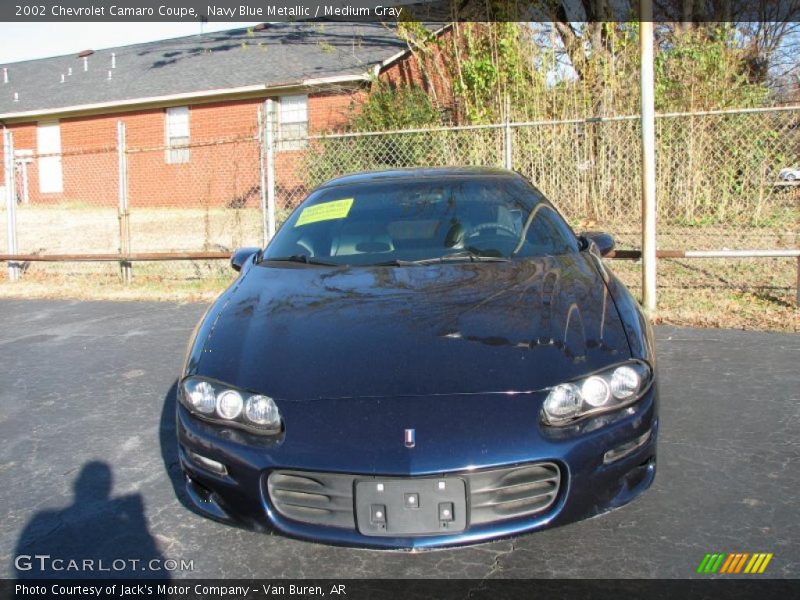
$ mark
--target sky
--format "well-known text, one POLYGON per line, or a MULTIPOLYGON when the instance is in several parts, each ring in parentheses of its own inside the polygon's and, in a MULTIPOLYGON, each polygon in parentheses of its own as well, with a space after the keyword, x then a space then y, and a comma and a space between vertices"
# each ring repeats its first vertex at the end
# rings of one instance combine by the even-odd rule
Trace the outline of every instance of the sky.
MULTIPOLYGON (((75 53, 85 49, 97 50, 112 47, 196 34, 201 33, 201 24, 193 22, 101 23, 5 23, 0 23, 0 64, 75 53)), ((203 32, 209 32, 255 25, 255 22, 213 22, 203 24, 203 32)))

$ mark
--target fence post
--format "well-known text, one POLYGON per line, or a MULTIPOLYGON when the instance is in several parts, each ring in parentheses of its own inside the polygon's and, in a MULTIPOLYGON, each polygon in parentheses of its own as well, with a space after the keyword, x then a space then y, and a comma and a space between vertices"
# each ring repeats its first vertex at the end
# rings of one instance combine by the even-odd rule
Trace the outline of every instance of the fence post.
POLYGON ((510 102, 510 98, 506 93, 505 100, 505 117, 504 140, 504 167, 509 170, 513 170, 513 156, 512 152, 513 148, 512 144, 513 142, 512 137, 510 102))
POLYGON ((266 99, 265 137, 266 167, 267 209, 267 222, 268 240, 271 240, 275 233, 276 225, 275 185, 274 145, 274 134, 273 119, 275 118, 274 103, 272 99, 266 99))
POLYGON ((265 118, 263 106, 259 106, 257 113, 258 139, 259 155, 259 173, 260 195, 260 205, 262 232, 262 247, 266 246, 269 240, 268 229, 268 217, 267 202, 266 179, 265 154, 266 154, 265 123, 265 118))
POLYGON ((642 193, 642 303, 647 313, 652 316, 656 309, 656 216, 655 179, 655 129, 654 106, 654 77, 653 54, 654 50, 653 21, 653 0, 640 0, 640 57, 641 123, 642 169, 641 173, 642 193))
POLYGON ((797 258, 797 269, 796 290, 796 305, 800 308, 800 255, 797 258))
POLYGON ((504 146, 504 167, 509 170, 513 170, 513 157, 512 152, 513 148, 512 143, 512 129, 508 120, 505 125, 504 146))
POLYGON ((126 138, 125 123, 120 120, 117 124, 118 179, 118 190, 119 202, 118 209, 120 252, 121 257, 120 264, 120 274, 124 283, 129 284, 132 280, 132 263, 125 259, 131 254, 130 217, 128 201, 126 138))
MULTIPOLYGON (((12 132, 3 127, 4 167, 6 196, 7 218, 7 249, 9 254, 18 254, 18 247, 16 233, 16 180, 12 132)), ((18 263, 8 261, 8 276, 10 281, 14 282, 19 279, 20 271, 18 263)))

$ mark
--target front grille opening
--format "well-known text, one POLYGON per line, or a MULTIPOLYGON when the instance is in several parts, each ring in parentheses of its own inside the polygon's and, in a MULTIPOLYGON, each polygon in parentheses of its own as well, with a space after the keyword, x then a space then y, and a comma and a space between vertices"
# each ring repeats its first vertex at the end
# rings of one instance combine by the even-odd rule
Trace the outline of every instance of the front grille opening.
MULTIPOLYGON (((466 481, 468 493, 468 526, 488 524, 504 520, 530 516, 542 513, 552 507, 557 498, 561 483, 560 469, 556 464, 547 462, 499 468, 466 473, 446 473, 450 477, 461 477, 466 481)), ((266 481, 270 500, 277 512, 286 518, 309 524, 344 528, 355 530, 354 482, 362 476, 351 474, 341 474, 282 470, 272 472, 266 481)))
POLYGON ((473 525, 490 523, 502 520, 533 515, 544 511, 551 507, 557 498, 561 480, 559 467, 552 463, 538 463, 540 464, 497 469, 468 474, 470 489, 470 521, 473 525))
POLYGON ((353 504, 353 476, 349 475, 287 471, 277 471, 270 474, 268 481, 269 496, 276 510, 284 517, 306 523, 355 529, 355 522, 353 504))

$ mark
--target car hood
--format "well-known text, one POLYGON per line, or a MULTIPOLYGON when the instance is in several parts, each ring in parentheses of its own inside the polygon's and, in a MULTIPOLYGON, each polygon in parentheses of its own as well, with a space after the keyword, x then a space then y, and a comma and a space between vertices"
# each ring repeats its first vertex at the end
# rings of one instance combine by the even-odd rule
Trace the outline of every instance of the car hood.
POLYGON ((219 302, 225 304, 210 312, 213 321, 187 367, 187 371, 287 400, 448 395, 538 390, 628 358, 630 351, 617 310, 592 258, 583 253, 496 263, 463 263, 400 267, 353 267, 333 268, 277 263, 255 265, 247 270, 219 302))

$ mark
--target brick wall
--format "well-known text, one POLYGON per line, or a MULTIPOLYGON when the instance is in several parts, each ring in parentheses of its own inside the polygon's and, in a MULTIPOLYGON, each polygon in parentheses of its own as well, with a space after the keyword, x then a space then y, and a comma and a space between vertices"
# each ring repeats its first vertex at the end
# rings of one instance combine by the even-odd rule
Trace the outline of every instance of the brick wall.
MULTIPOLYGON (((116 206, 118 199, 118 174, 116 146, 118 120, 125 123, 128 150, 128 191, 131 206, 257 206, 259 199, 259 147, 256 141, 259 107, 263 106, 264 98, 249 99, 190 105, 190 159, 187 163, 169 164, 164 150, 166 117, 164 107, 113 114, 60 119, 63 183, 63 193, 40 193, 38 161, 34 159, 28 166, 29 195, 31 204, 67 203, 92 206, 116 206)), ((341 128, 352 108, 364 95, 359 91, 338 90, 310 94, 308 104, 309 132, 314 133, 341 128)), ((299 185, 297 152, 285 151, 276 155, 276 169, 283 177, 285 186, 299 185)), ((37 150, 36 122, 8 125, 13 134, 15 150, 37 150)), ((0 146, 0 179, 2 174, 2 150, 0 146)))
MULTIPOLYGON (((76 117, 60 119, 63 181, 63 193, 40 193, 38 161, 34 160, 28 166, 29 197, 32 204, 68 203, 78 205, 114 207, 118 201, 118 174, 116 148, 117 122, 121 120, 126 124, 128 155, 128 186, 130 207, 148 206, 200 207, 205 206, 258 206, 260 185, 258 143, 246 140, 257 136, 257 111, 266 98, 255 98, 190 105, 190 159, 186 163, 168 164, 165 150, 165 108, 157 108, 106 115, 76 117)), ((416 85, 426 90, 441 109, 449 108, 453 97, 452 86, 446 75, 446 43, 436 45, 424 58, 422 67, 412 53, 381 71, 380 78, 395 86, 416 85)), ((340 130, 352 113, 366 97, 366 90, 341 89, 309 94, 308 109, 310 134, 340 130)), ((302 151, 279 151, 275 157, 278 203, 296 202, 304 193, 302 151)), ((9 125, 14 134, 15 148, 36 151, 36 122, 9 125)), ((0 186, 3 182, 2 150, 0 146, 0 186)), ((442 37, 452 35, 448 30, 442 37)))

